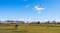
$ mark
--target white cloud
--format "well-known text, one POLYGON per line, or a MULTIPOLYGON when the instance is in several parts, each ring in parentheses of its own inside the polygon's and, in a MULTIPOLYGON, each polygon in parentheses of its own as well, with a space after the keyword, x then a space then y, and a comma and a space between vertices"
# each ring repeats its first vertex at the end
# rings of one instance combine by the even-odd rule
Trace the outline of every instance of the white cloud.
POLYGON ((37 11, 41 11, 45 9, 46 8, 40 8, 40 6, 35 6, 35 8, 37 11))

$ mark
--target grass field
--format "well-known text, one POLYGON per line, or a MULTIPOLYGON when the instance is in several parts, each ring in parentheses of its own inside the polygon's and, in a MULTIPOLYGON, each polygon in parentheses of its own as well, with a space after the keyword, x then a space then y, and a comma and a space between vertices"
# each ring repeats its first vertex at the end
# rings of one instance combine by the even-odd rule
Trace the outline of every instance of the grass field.
POLYGON ((20 24, 16 30, 15 28, 15 24, 0 24, 0 33, 60 33, 60 24, 55 24, 57 25, 53 24, 20 24))

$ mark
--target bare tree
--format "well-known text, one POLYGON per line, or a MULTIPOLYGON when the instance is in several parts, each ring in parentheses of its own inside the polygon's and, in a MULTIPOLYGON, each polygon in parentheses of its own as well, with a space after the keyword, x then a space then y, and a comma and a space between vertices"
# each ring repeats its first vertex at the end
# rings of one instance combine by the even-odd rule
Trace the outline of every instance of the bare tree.
POLYGON ((56 23, 55 19, 54 21, 52 21, 53 24, 57 24, 56 23))

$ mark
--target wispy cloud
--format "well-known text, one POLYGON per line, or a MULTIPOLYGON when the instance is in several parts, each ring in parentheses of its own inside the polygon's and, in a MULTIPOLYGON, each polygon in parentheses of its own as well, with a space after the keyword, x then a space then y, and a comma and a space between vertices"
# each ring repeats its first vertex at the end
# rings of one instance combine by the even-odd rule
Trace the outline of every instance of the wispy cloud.
POLYGON ((48 19, 45 19, 45 21, 48 21, 48 19))
POLYGON ((26 8, 30 7, 30 5, 25 5, 26 8))
POLYGON ((40 12, 46 9, 44 8, 43 8, 39 5, 37 5, 34 7, 37 12, 40 13, 42 13, 40 12))
POLYGON ((24 19, 19 19, 19 21, 24 21, 24 19))
POLYGON ((23 1, 27 1, 29 0, 25 0, 23 1))
POLYGON ((41 13, 39 10, 38 13, 41 13))
POLYGON ((45 10, 45 8, 41 8, 40 6, 35 6, 35 8, 38 12, 39 11, 45 10))
POLYGON ((26 20, 28 21, 33 20, 29 17, 27 17, 26 20))

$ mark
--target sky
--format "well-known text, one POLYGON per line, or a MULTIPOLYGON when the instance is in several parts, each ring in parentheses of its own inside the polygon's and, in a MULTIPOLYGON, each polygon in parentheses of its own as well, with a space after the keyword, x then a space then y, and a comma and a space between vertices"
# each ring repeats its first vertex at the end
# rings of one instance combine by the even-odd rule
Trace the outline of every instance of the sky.
POLYGON ((4 21, 7 20, 13 20, 26 21, 54 21, 52 20, 60 21, 60 0, 0 0, 0 20, 4 21))

